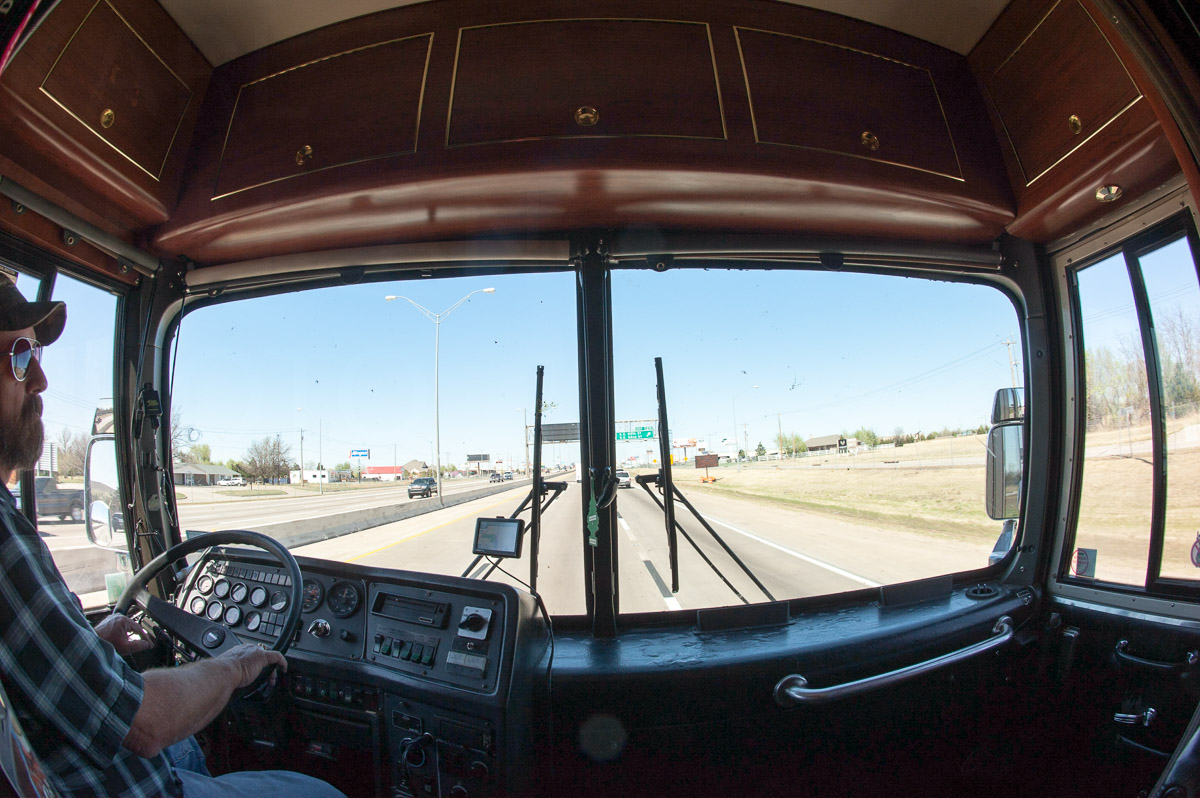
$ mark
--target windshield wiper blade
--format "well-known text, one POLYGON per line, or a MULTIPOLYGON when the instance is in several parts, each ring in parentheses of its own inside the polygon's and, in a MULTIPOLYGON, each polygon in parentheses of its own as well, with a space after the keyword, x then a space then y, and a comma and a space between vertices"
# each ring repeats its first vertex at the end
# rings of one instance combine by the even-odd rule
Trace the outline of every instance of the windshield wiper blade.
POLYGON ((705 562, 743 603, 750 603, 745 597, 721 571, 717 565, 702 551, 697 543, 686 531, 675 517, 674 502, 679 500, 734 562, 752 581, 771 602, 777 600, 747 565, 712 527, 674 484, 672 475, 666 406, 665 387, 661 357, 655 357, 657 384, 660 459, 662 466, 658 474, 638 476, 636 480, 663 511, 667 534, 673 593, 677 593, 679 588, 678 544, 676 530, 683 535, 705 562), (649 484, 658 484, 662 496, 661 500, 650 489, 649 484))

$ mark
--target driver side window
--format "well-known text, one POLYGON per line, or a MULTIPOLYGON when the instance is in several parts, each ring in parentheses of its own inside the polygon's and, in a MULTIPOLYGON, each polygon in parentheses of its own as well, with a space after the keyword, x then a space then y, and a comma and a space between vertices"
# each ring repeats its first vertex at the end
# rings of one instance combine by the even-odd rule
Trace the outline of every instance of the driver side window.
MULTIPOLYGON (((22 510, 27 509, 21 487, 32 484, 36 511, 35 523, 69 589, 79 596, 85 610, 108 604, 128 578, 129 564, 124 538, 118 530, 106 549, 93 544, 86 533, 84 477, 85 458, 98 404, 111 404, 117 298, 109 292, 60 273, 55 276, 50 297, 38 296, 46 280, 18 270, 14 273, 17 287, 29 301, 48 298, 66 302, 69 320, 61 337, 42 352, 41 365, 49 384, 42 396, 45 433, 41 456, 32 470, 32 480, 20 479, 15 473, 9 487, 22 510)), ((100 447, 93 457, 93 469, 102 460, 100 481, 107 485, 110 507, 118 505, 114 447, 100 447)))

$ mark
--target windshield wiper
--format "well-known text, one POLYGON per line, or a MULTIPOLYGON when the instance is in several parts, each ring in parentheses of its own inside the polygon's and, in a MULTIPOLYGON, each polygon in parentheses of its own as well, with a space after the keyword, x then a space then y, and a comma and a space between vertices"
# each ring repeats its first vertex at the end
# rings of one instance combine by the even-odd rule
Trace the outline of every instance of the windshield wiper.
POLYGON ((674 503, 677 499, 687 508, 702 526, 771 602, 776 599, 745 563, 721 537, 673 483, 664 380, 661 357, 655 357, 657 386, 659 441, 661 468, 657 474, 636 476, 636 480, 663 511, 668 543, 672 593, 679 593, 678 539, 676 533, 681 534, 713 571, 743 603, 749 605, 749 601, 702 550, 675 517, 674 503), (650 485, 657 485, 662 499, 651 490, 650 485))
MULTIPOLYGON (((538 365, 536 374, 534 439, 533 448, 532 481, 530 490, 516 510, 508 517, 514 519, 527 509, 531 508, 531 516, 527 531, 530 537, 530 577, 528 585, 532 594, 536 595, 541 524, 541 515, 567 488, 567 482, 547 482, 541 476, 542 449, 542 419, 544 366, 538 365)), ((486 580, 499 566, 499 562, 488 559, 491 567, 476 578, 486 580)), ((466 577, 486 556, 481 554, 476 557, 460 576, 466 577)))

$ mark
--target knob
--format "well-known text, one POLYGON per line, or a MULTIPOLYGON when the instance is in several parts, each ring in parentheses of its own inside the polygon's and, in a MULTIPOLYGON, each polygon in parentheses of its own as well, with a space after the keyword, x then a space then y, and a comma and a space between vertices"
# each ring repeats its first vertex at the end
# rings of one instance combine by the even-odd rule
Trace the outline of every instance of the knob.
POLYGON ((309 626, 307 630, 311 635, 317 638, 322 638, 326 637, 330 634, 331 630, 330 624, 324 619, 315 619, 309 626))
POLYGON ((486 619, 481 615, 477 613, 471 613, 460 622, 459 628, 466 629, 470 631, 480 631, 486 624, 486 619))
POLYGON ((418 768, 425 764, 426 758, 424 747, 433 742, 434 738, 430 733, 426 732, 417 738, 406 738, 401 744, 404 752, 403 754, 405 762, 411 767, 418 768))
POLYGON ((356 638, 354 634, 347 629, 342 629, 339 634, 340 639, 346 642, 353 642, 356 638))

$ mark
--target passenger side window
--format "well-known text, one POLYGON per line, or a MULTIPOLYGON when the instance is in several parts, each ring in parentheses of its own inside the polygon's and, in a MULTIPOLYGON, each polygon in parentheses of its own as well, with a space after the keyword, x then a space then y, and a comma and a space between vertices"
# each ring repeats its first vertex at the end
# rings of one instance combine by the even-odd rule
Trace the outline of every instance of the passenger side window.
POLYGON ((1200 577, 1200 510, 1195 491, 1200 454, 1200 294, 1194 245, 1178 224, 1155 239, 1141 239, 1072 273, 1079 345, 1080 391, 1086 406, 1081 480, 1074 538, 1064 576, 1150 589, 1200 577))

